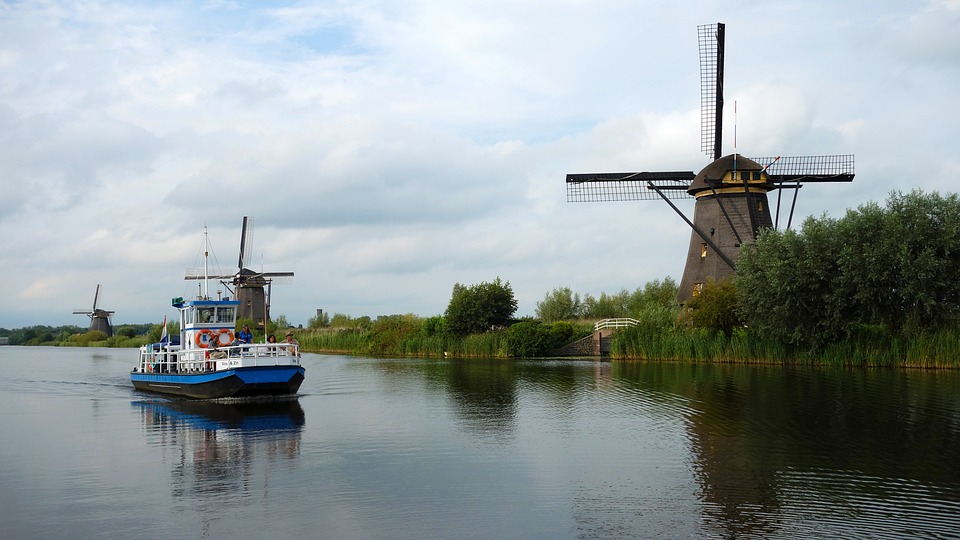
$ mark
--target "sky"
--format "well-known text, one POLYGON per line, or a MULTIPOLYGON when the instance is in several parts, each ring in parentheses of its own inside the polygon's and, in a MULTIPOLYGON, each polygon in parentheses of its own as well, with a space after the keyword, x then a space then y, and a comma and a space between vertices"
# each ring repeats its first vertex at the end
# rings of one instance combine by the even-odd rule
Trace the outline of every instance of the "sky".
MULTIPOLYGON (((662 201, 567 203, 565 173, 702 169, 710 160, 700 149, 700 93, 697 25, 726 23, 724 152, 748 156, 856 154, 855 182, 807 185, 799 193, 794 226, 807 216, 838 216, 865 203, 883 203, 892 191, 955 192, 960 175, 958 92, 960 88, 960 0, 849 1, 789 0, 692 1, 594 0, 363 0, 306 2, 49 0, 0 3, 0 328, 90 323, 71 311, 91 308, 96 287, 102 285, 99 307, 115 311, 113 324, 159 322, 175 313, 169 299, 197 294, 197 282, 183 281, 186 269, 200 267, 204 228, 208 229, 214 267, 236 272, 243 215, 254 217, 253 237, 247 241, 253 270, 295 272, 291 282, 273 286, 272 313, 304 326, 317 310, 356 317, 411 313, 426 317, 444 313, 455 284, 509 281, 518 304, 517 316, 535 315, 537 303, 559 286, 597 297, 670 277, 679 283, 690 237, 690 227, 662 201)), ((692 217, 693 200, 682 200, 679 208, 692 217)))

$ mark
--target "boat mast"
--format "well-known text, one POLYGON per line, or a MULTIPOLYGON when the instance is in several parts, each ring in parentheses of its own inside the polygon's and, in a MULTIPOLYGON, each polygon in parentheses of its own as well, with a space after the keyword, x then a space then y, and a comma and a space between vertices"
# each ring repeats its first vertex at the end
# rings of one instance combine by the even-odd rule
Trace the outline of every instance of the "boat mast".
POLYGON ((209 280, 208 273, 208 255, 209 251, 208 242, 207 226, 204 224, 204 275, 203 296, 205 300, 209 300, 208 281, 209 280))

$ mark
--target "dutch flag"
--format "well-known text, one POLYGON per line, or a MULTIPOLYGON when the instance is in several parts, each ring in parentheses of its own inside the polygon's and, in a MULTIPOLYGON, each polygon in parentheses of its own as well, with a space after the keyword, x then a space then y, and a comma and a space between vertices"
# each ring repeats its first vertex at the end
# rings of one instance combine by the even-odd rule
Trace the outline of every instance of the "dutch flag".
POLYGON ((165 315, 164 319, 161 337, 160 342, 161 345, 167 345, 168 343, 167 324, 167 320, 165 315))

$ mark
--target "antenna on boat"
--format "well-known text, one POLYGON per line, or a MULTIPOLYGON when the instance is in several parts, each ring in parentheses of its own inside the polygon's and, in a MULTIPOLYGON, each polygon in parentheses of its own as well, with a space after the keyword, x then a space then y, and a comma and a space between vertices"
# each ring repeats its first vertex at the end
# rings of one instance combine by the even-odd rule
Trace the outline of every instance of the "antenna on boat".
POLYGON ((206 224, 204 226, 204 272, 203 291, 203 295, 204 299, 209 299, 208 283, 209 279, 208 268, 208 257, 209 253, 208 234, 208 230, 206 224))

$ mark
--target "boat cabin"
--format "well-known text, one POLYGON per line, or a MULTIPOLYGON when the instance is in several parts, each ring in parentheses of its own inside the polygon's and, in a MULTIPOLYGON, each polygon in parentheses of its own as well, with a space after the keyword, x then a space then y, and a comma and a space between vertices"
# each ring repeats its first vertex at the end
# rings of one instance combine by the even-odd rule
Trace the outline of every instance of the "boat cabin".
POLYGON ((234 331, 239 302, 234 300, 193 300, 185 301, 181 298, 173 298, 172 305, 180 311, 181 342, 184 349, 203 349, 210 348, 215 344, 219 347, 226 347, 234 344, 235 338, 234 331))

